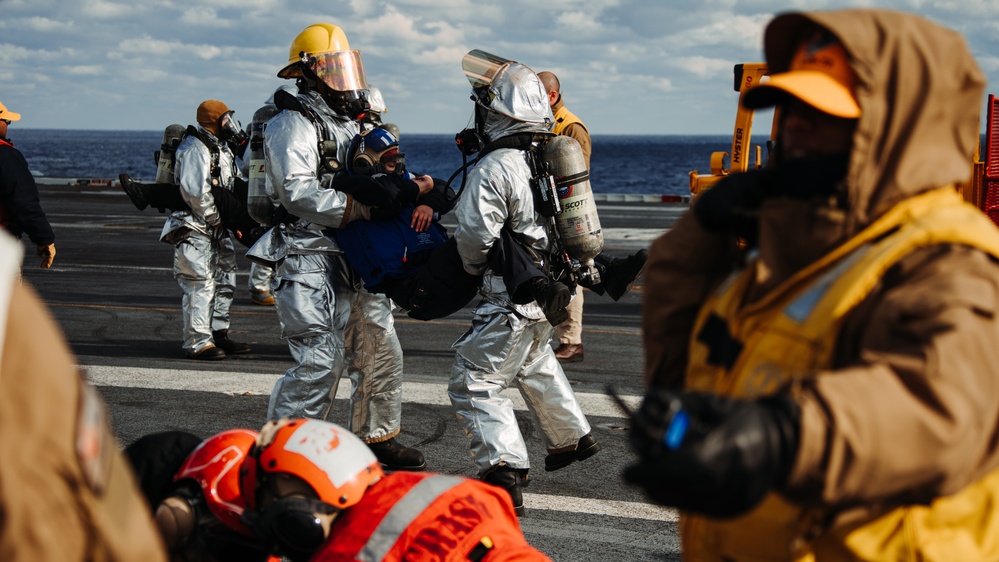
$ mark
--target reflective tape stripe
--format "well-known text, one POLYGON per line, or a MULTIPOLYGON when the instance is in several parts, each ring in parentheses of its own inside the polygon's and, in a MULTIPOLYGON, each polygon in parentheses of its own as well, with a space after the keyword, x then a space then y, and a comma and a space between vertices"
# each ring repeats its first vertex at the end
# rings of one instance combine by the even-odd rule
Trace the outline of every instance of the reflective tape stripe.
POLYGON ((379 524, 355 559, 364 562, 377 562, 383 560, 409 525, 444 493, 465 481, 465 478, 444 475, 425 478, 410 490, 392 507, 379 524))
POLYGON ((787 306, 784 310, 785 315, 800 324, 805 322, 814 310, 817 305, 837 280, 857 262, 865 256, 871 248, 869 243, 858 248, 827 272, 809 288, 787 306))

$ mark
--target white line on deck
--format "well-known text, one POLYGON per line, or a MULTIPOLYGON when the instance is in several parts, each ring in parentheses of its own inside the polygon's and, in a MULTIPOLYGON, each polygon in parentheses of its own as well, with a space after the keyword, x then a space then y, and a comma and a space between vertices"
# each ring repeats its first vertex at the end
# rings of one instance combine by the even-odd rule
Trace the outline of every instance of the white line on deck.
MULTIPOLYGON (((102 386, 209 392, 217 392, 233 395, 269 395, 280 375, 238 372, 220 372, 132 367, 87 365, 81 367, 93 385, 102 386)), ((404 402, 438 406, 450 406, 445 383, 403 382, 404 402)), ((610 397, 600 393, 576 392, 577 397, 585 414, 589 416, 623 418, 623 414, 610 397)), ((526 411, 526 405, 516 388, 509 388, 502 394, 512 400, 515 409, 526 411)), ((336 394, 338 399, 347 399, 351 391, 349 381, 343 378, 336 394)), ((638 407, 641 397, 627 394, 624 399, 632 409, 638 407)))

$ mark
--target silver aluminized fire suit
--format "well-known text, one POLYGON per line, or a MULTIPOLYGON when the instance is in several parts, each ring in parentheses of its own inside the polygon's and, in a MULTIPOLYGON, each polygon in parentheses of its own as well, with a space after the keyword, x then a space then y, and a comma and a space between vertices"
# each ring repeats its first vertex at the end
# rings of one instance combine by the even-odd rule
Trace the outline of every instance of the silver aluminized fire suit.
MULTIPOLYGON (((349 364, 352 385, 350 429, 367 442, 380 442, 395 436, 400 432, 401 414, 402 352, 395 332, 390 300, 385 297, 355 291, 359 286, 335 241, 322 230, 341 226, 355 218, 368 218, 362 206, 345 194, 329 188, 334 174, 322 165, 316 129, 311 120, 297 111, 285 110, 269 120, 263 133, 268 191, 298 220, 273 226, 247 254, 254 260, 277 264, 275 299, 283 336, 296 363, 275 385, 269 402, 268 419, 287 417, 327 418, 341 376, 349 364), (345 332, 351 340, 345 348, 345 332)), ((334 113, 316 92, 299 92, 298 97, 321 121, 322 139, 335 142, 338 162, 345 162, 349 142, 360 131, 357 123, 334 113)))
POLYGON ((273 269, 267 266, 254 262, 252 262, 248 279, 248 289, 251 294, 266 294, 272 291, 272 282, 274 274, 273 269))
MULTIPOLYGON (((183 197, 192 211, 175 211, 167 218, 159 240, 175 245, 173 273, 183 291, 182 310, 184 330, 183 349, 192 355, 213 344, 212 331, 228 330, 230 322, 230 309, 233 298, 236 265, 234 247, 228 231, 221 226, 220 219, 211 191, 212 183, 212 149, 194 135, 187 135, 178 147, 175 156, 175 177, 183 197)), ((226 189, 231 189, 238 174, 233 155, 227 145, 200 126, 199 131, 208 142, 217 144, 219 181, 226 189)))
MULTIPOLYGON (((497 149, 484 156, 471 171, 456 208, 458 225, 454 235, 466 270, 473 274, 485 274, 480 292, 483 298, 473 311, 474 316, 471 328, 454 343, 456 358, 448 388, 449 397, 471 440, 471 455, 481 473, 502 462, 515 469, 530 469, 528 451, 516 420, 512 402, 499 393, 515 383, 543 435, 548 451, 575 446, 580 438, 590 432, 590 426, 549 343, 554 330, 537 304, 515 305, 506 291, 502 277, 487 270, 487 254, 499 237, 504 224, 508 225, 519 239, 539 251, 548 252, 551 244, 543 218, 535 212, 533 195, 529 182, 532 176, 523 151, 515 149, 497 149)), ((547 132, 543 126, 532 128, 508 119, 508 128, 497 128, 489 138, 500 138, 512 132, 547 132)))

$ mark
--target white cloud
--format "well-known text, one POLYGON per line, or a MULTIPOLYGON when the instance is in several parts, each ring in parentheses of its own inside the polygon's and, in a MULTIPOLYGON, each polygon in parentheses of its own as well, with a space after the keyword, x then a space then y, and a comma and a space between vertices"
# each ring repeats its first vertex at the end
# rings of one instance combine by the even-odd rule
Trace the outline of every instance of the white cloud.
POLYGON ((676 33, 664 41, 668 47, 688 51, 695 50, 701 47, 723 45, 740 49, 758 50, 762 43, 763 28, 770 17, 769 15, 757 15, 753 16, 733 16, 710 22, 706 25, 676 33))
POLYGON ((26 18, 13 18, 10 22, 11 27, 27 29, 43 33, 65 31, 74 28, 75 24, 72 20, 62 21, 55 20, 45 17, 36 17, 26 18))
POLYGON ((557 33, 574 34, 598 34, 603 31, 603 27, 593 12, 571 11, 561 13, 558 19, 560 23, 557 33))
POLYGON ((99 0, 83 0, 79 5, 79 10, 81 15, 103 19, 113 19, 127 15, 131 10, 128 4, 118 2, 99 0))
POLYGON ((679 57, 669 61, 670 65, 678 68, 682 70, 701 77, 711 77, 731 72, 733 67, 732 61, 728 59, 722 59, 697 56, 690 57, 679 57))
POLYGON ((229 23, 219 18, 215 9, 209 6, 202 5, 182 11, 181 21, 188 24, 212 27, 228 27, 229 23))
POLYGON ((106 74, 106 67, 95 65, 83 65, 81 66, 75 66, 65 67, 61 70, 63 74, 75 76, 100 76, 106 74))

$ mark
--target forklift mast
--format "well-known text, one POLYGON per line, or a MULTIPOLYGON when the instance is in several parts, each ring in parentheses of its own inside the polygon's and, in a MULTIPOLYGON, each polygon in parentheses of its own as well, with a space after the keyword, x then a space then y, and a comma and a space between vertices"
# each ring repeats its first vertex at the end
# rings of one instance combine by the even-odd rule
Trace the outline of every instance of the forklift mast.
MULTIPOLYGON (((695 170, 689 173, 690 180, 689 187, 693 196, 710 187, 723 177, 731 173, 744 172, 750 169, 750 153, 755 156, 752 167, 757 168, 762 166, 761 147, 751 145, 752 128, 755 111, 744 107, 741 102, 746 91, 760 82, 767 73, 766 63, 743 63, 734 66, 734 90, 739 93, 735 123, 730 152, 712 152, 710 159, 710 175, 699 175, 695 170), (725 159, 731 155, 730 162, 727 167, 725 159)), ((771 141, 775 138, 777 118, 775 114, 771 130, 771 141)))

